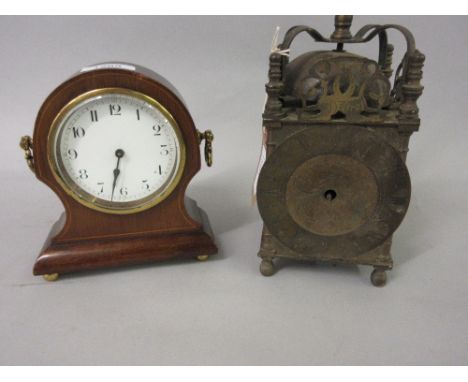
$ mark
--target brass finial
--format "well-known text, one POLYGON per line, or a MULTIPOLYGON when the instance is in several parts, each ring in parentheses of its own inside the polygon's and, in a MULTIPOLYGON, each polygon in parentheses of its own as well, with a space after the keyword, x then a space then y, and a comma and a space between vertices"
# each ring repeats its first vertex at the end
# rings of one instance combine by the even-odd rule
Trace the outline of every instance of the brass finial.
POLYGON ((335 17, 335 29, 330 38, 333 40, 347 40, 352 39, 352 35, 350 31, 350 28, 352 23, 353 17, 352 15, 338 15, 336 16, 335 17))

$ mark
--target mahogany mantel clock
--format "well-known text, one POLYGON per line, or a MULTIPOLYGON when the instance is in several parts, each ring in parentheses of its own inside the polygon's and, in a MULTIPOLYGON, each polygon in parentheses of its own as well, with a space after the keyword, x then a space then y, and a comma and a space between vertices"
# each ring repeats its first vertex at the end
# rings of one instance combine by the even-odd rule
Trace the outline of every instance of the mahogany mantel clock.
POLYGON ((391 269, 393 264, 390 252, 392 235, 405 216, 410 198, 410 179, 405 163, 410 135, 419 128, 420 123, 416 101, 422 93, 421 79, 424 56, 416 49, 413 35, 405 28, 398 25, 366 25, 353 36, 350 31, 352 16, 335 16, 335 30, 328 39, 314 29, 306 26, 297 26, 288 30, 283 41, 270 55, 269 80, 266 89, 268 96, 263 116, 267 158, 259 176, 257 191, 258 207, 264 223, 260 253, 262 274, 268 276, 274 273, 273 259, 279 257, 337 263, 370 265, 375 267, 370 279, 374 285, 380 286, 386 283, 386 270, 391 269), (295 37, 305 32, 316 41, 335 44, 335 50, 308 52, 289 62, 289 49, 295 37), (391 84, 393 46, 387 42, 387 32, 390 28, 401 32, 405 38, 407 50, 391 84), (379 41, 379 53, 377 61, 344 51, 344 46, 371 41, 376 36, 379 41))
POLYGON ((37 116, 33 139, 23 136, 21 143, 27 162, 38 178, 50 187, 60 197, 66 211, 52 229, 36 262, 33 271, 35 275, 43 275, 48 280, 55 280, 59 274, 84 270, 133 264, 179 257, 195 257, 202 260, 217 252, 207 217, 194 201, 185 197, 186 186, 200 168, 199 144, 205 138, 205 160, 211 166, 211 143, 214 135, 209 131, 198 133, 187 109, 177 92, 166 80, 149 70, 129 64, 101 64, 86 68, 53 91, 43 104, 37 116))

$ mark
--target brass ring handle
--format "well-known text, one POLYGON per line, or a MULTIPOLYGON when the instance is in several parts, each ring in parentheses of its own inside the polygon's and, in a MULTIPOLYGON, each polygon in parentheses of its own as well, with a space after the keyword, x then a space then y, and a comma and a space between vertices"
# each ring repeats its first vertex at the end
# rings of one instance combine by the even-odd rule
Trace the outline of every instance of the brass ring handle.
POLYGON ((22 149, 24 153, 24 157, 29 167, 34 174, 35 172, 34 159, 32 149, 33 151, 33 141, 31 137, 27 135, 22 137, 21 137, 19 145, 21 149, 22 149))
POLYGON ((212 167, 213 158, 213 154, 212 143, 214 139, 214 136, 211 130, 207 130, 203 133, 197 130, 198 142, 200 145, 203 140, 205 140, 205 144, 204 151, 205 161, 208 167, 212 167))

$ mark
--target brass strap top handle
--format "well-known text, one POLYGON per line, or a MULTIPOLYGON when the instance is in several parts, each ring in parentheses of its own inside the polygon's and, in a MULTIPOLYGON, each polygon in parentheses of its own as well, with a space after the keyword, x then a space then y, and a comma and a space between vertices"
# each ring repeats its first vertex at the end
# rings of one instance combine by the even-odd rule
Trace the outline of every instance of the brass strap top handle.
MULTIPOLYGON (((316 29, 303 25, 295 26, 289 29, 286 33, 282 43, 278 46, 282 50, 290 49, 291 44, 298 35, 305 32, 317 42, 336 43, 338 51, 342 50, 345 43, 365 43, 370 41, 377 36, 379 37, 379 52, 378 63, 382 70, 386 69, 389 54, 393 53, 393 46, 388 44, 387 29, 394 29, 398 31, 404 36, 407 46, 407 51, 405 56, 411 56, 416 50, 416 46, 414 37, 408 29, 402 26, 394 24, 379 25, 373 24, 364 25, 354 36, 350 32, 353 16, 340 16, 335 16, 335 29, 329 38, 324 37, 316 29)), ((403 76, 406 78, 407 74, 407 68, 404 64, 403 76)), ((286 64, 288 59, 286 56, 284 59, 286 64)))

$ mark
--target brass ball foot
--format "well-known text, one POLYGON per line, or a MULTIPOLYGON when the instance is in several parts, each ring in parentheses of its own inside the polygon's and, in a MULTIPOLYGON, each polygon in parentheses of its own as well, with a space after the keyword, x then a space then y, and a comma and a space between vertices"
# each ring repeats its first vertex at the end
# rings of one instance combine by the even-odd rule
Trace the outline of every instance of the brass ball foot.
POLYGON ((261 262, 260 267, 260 271, 263 276, 271 276, 273 275, 275 271, 273 261, 269 259, 263 259, 261 262))
POLYGON ((387 276, 385 270, 379 269, 374 269, 371 275, 371 281, 374 286, 378 287, 382 287, 386 284, 387 278, 387 276))
POLYGON ((59 275, 58 273, 54 273, 52 274, 44 274, 43 276, 44 280, 51 282, 56 281, 58 279, 59 275))
POLYGON ((199 261, 204 261, 208 260, 209 256, 207 255, 200 255, 195 258, 199 261))

